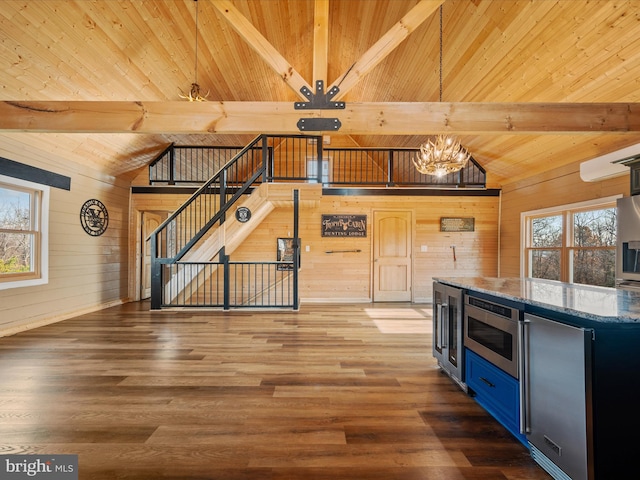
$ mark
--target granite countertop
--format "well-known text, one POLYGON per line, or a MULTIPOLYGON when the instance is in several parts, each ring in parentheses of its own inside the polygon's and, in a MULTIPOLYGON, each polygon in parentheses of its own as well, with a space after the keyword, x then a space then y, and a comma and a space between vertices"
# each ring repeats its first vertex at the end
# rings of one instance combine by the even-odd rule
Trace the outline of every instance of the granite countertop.
POLYGON ((487 293, 499 298, 504 298, 547 309, 564 313, 599 322, 616 323, 640 323, 640 290, 623 289, 591 286, 536 279, 512 277, 501 278, 481 277, 439 277, 434 280, 457 287, 487 293))

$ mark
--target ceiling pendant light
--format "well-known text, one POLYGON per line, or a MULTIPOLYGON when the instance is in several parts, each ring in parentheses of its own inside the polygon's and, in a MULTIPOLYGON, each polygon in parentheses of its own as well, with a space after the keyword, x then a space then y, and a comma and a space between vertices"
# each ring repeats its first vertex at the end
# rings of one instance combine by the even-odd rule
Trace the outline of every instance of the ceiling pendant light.
MULTIPOLYGON (((460 143, 456 138, 447 135, 439 134, 434 140, 430 140, 421 145, 419 154, 412 160, 418 172, 425 174, 441 177, 451 173, 457 172, 466 166, 471 155, 460 143)), ((439 101, 442 102, 442 55, 443 36, 442 5, 440 5, 440 46, 439 69, 439 101)))
POLYGON ((197 81, 197 69, 198 61, 197 63, 198 53, 198 0, 194 0, 195 6, 195 58, 194 77, 194 81, 191 85, 190 91, 186 95, 180 90, 181 94, 178 96, 189 101, 200 101, 198 102, 206 101, 209 94, 209 91, 205 96, 201 95, 200 91, 200 87, 197 81))
POLYGON ((420 146, 420 151, 416 158, 413 159, 413 163, 418 171, 423 174, 427 174, 441 177, 451 173, 457 172, 467 165, 470 155, 466 149, 462 146, 458 140, 450 136, 442 135, 438 135, 434 140, 430 140, 420 146))

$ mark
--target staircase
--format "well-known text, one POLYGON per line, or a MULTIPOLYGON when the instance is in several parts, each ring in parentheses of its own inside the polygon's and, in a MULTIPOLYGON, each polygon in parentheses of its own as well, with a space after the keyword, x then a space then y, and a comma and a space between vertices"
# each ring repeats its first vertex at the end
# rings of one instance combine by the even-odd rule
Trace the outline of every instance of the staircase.
MULTIPOLYGON (((273 210, 277 207, 293 206, 294 190, 300 192, 301 197, 305 199, 301 204, 306 207, 317 206, 322 193, 322 187, 318 184, 282 184, 264 183, 257 187, 248 197, 240 199, 237 203, 237 208, 246 207, 251 213, 251 218, 249 222, 241 222, 234 218, 228 219, 223 224, 212 227, 210 231, 183 256, 182 263, 191 265, 187 272, 175 272, 168 278, 164 287, 164 300, 170 304, 183 304, 187 300, 185 292, 196 292, 200 289, 196 285, 202 285, 206 283, 208 277, 217 273, 218 265, 214 260, 223 249, 225 254, 230 256, 273 210)), ((252 304, 256 302, 256 297, 248 299, 247 303, 252 304)))
MULTIPOLYGON (((198 306, 222 307, 226 309, 233 307, 286 307, 297 308, 297 291, 291 291, 297 284, 297 250, 299 242, 294 239, 294 262, 230 262, 230 255, 276 206, 294 205, 294 223, 296 226, 299 191, 304 190, 305 202, 318 202, 321 195, 321 183, 297 183, 270 183, 266 181, 270 172, 274 173, 282 162, 278 157, 282 140, 299 142, 297 150, 304 156, 297 161, 305 165, 308 160, 307 139, 316 137, 298 136, 290 137, 260 135, 236 155, 206 182, 177 210, 150 235, 151 251, 151 308, 198 306), (250 221, 244 223, 226 216, 231 210, 242 206, 247 207, 251 213, 250 221)), ((291 148, 281 150, 288 156, 291 148)))

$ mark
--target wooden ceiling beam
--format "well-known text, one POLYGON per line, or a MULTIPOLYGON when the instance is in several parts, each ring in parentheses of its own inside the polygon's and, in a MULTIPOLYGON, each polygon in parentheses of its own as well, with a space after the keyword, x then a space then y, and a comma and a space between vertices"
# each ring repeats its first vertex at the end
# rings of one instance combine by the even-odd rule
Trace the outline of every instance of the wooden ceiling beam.
POLYGON ((313 63, 313 84, 316 85, 317 80, 323 80, 325 87, 328 83, 328 47, 329 39, 328 35, 329 23, 329 0, 315 0, 314 9, 314 40, 313 63))
MULTIPOLYGON (((640 103, 457 103, 441 102, 349 103, 344 110, 319 110, 305 111, 295 110, 291 102, 195 102, 173 101, 166 102, 84 101, 1 101, 0 106, 0 131, 44 132, 125 133, 157 133, 176 134, 207 133, 244 134, 277 133, 290 134, 301 133, 297 125, 300 118, 338 118, 341 123, 339 134, 391 135, 427 135, 439 133, 474 134, 627 133, 640 133, 640 103)), ((329 129, 323 133, 337 132, 329 129)))
POLYGON ((412 33, 418 27, 438 9, 445 0, 422 0, 388 31, 344 73, 330 86, 325 90, 329 91, 337 85, 341 91, 333 97, 334 102, 339 100, 412 33))
POLYGON ((311 91, 315 91, 282 55, 266 39, 253 25, 247 18, 243 16, 230 0, 215 0, 212 3, 219 12, 229 23, 244 40, 296 93, 300 98, 306 101, 308 98, 301 91, 302 87, 305 87, 311 91))

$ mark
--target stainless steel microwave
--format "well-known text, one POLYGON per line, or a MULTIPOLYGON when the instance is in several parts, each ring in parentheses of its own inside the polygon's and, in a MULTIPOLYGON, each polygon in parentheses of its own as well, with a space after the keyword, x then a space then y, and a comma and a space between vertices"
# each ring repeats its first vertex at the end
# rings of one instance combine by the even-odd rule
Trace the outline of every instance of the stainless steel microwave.
POLYGON ((628 286, 640 288, 640 195, 635 196, 624 197, 617 200, 617 237, 616 260, 616 285, 624 287, 628 286))
POLYGON ((511 307, 472 296, 466 294, 465 298, 464 317, 465 321, 464 330, 464 346, 473 351, 515 378, 519 378, 519 339, 520 335, 519 324, 519 310, 511 307))

